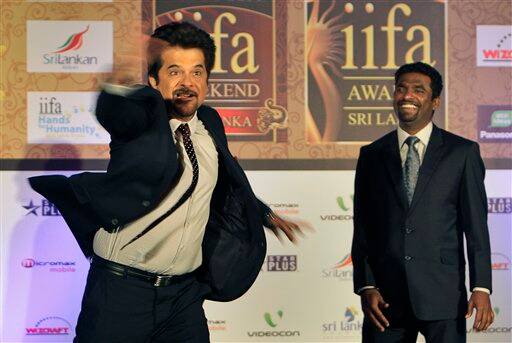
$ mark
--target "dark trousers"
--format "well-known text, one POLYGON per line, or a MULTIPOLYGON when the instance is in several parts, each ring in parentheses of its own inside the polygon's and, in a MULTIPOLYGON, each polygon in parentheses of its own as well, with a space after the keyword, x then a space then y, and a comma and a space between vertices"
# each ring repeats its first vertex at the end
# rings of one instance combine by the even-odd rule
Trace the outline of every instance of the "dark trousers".
POLYGON ((204 297, 209 291, 209 287, 197 281, 194 275, 179 278, 168 286, 157 287, 146 281, 116 275, 107 270, 95 267, 93 262, 89 273, 76 329, 75 343, 113 343, 118 342, 127 343, 164 342, 168 343, 172 342, 203 343, 209 342, 209 335, 207 323, 203 308, 204 297))
POLYGON ((365 315, 362 332, 362 343, 416 343, 419 332, 425 337, 427 343, 466 343, 466 320, 463 316, 459 318, 443 320, 429 321, 420 320, 415 317, 410 304, 401 305, 394 303, 395 309, 393 311, 389 308, 383 312, 391 325, 381 333, 365 315))

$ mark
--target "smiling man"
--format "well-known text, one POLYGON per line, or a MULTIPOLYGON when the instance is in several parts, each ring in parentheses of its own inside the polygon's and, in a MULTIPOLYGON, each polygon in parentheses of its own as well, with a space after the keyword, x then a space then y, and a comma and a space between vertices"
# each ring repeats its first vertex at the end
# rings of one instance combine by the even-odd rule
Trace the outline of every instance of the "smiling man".
POLYGON ((243 171, 229 151, 225 132, 219 113, 204 104, 208 79, 215 57, 215 45, 209 34, 191 24, 183 22, 165 25, 156 29, 148 44, 148 73, 150 86, 125 85, 129 77, 121 70, 112 74, 99 97, 96 112, 97 119, 111 135, 109 166, 105 173, 80 173, 68 178, 60 175, 40 176, 29 179, 32 187, 56 205, 69 226, 83 252, 92 260, 76 330, 75 342, 137 342, 209 342, 209 336, 206 318, 202 307, 204 300, 229 301, 242 296, 256 279, 266 254, 266 245, 263 225, 278 235, 281 231, 293 242, 298 226, 277 216, 255 196, 243 171))
POLYGON ((354 232, 352 248, 354 271, 354 291, 360 295, 365 318, 363 326, 363 342, 415 342, 419 331, 424 335, 428 343, 466 342, 466 319, 476 310, 474 325, 475 331, 486 330, 494 319, 490 300, 491 284, 491 270, 490 249, 487 222, 487 201, 484 185, 485 169, 476 143, 442 130, 432 123, 435 110, 439 108, 442 88, 442 78, 438 71, 423 62, 402 65, 395 74, 394 107, 400 127, 367 146, 362 147, 357 165, 355 185, 354 232), (467 242, 467 250, 471 295, 468 302, 465 287, 465 273, 464 236, 467 242))

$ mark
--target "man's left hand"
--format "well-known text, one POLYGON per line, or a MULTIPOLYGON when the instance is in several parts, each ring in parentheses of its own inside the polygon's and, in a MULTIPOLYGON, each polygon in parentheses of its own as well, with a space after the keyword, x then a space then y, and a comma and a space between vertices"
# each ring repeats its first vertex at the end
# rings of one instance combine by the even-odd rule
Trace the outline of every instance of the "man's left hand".
MULTIPOLYGON (((269 214, 268 220, 272 227, 268 227, 270 228, 278 239, 281 240, 281 232, 284 233, 289 240, 294 243, 297 243, 297 235, 303 236, 303 232, 297 223, 292 221, 287 220, 281 217, 273 212, 269 214)), ((309 224, 304 223, 303 227, 307 228, 312 229, 309 224)))
POLYGON ((472 294, 469 300, 467 313, 466 314, 466 319, 472 316, 473 312, 473 309, 476 309, 476 313, 475 320, 472 328, 476 331, 485 331, 493 323, 494 319, 494 313, 492 309, 490 298, 489 294, 481 291, 475 290, 472 294))

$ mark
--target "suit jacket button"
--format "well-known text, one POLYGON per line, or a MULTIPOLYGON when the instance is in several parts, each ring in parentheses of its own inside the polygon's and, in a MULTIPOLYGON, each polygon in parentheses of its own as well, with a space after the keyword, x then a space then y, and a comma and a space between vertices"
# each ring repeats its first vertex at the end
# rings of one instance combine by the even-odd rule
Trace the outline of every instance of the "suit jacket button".
POLYGON ((413 232, 415 230, 412 228, 406 228, 405 232, 407 233, 405 234, 409 234, 413 232))
POLYGON ((407 255, 403 258, 407 261, 409 261, 413 258, 411 256, 407 255))
POLYGON ((116 225, 120 222, 118 220, 114 218, 114 219, 111 220, 112 225, 116 225))
POLYGON ((149 207, 150 203, 149 201, 145 200, 142 202, 142 206, 147 207, 149 207))

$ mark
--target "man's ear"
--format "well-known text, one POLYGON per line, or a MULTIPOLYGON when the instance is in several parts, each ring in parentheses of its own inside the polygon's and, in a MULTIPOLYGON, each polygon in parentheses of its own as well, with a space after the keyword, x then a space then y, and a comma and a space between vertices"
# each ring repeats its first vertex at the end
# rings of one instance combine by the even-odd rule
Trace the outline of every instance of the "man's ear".
POLYGON ((440 97, 437 97, 433 99, 433 108, 434 110, 438 109, 441 103, 440 97))
POLYGON ((157 89, 157 83, 156 79, 152 76, 149 76, 149 82, 152 88, 157 89))

